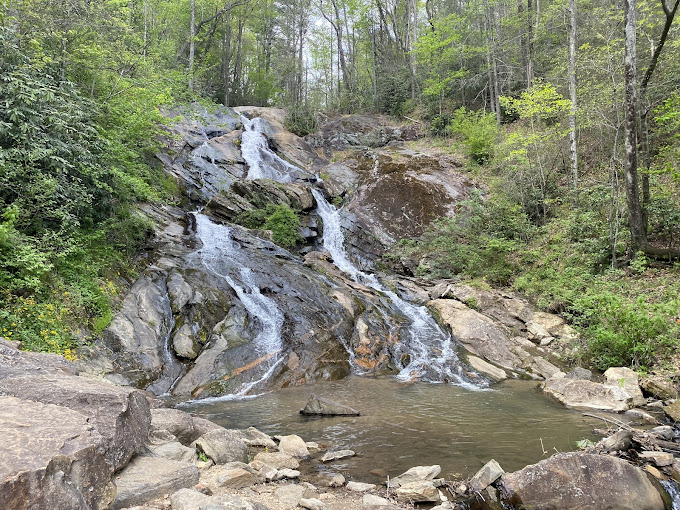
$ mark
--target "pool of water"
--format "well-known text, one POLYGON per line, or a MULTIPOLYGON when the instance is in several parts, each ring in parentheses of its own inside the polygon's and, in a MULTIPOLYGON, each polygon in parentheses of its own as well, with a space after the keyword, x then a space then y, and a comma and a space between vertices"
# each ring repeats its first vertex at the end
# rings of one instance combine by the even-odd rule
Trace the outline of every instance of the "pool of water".
POLYGON ((307 441, 316 441, 334 450, 348 448, 357 452, 358 456, 330 463, 330 467, 341 472, 350 479, 375 482, 384 480, 386 474, 393 478, 412 466, 438 464, 442 466, 442 475, 450 479, 468 477, 490 459, 495 458, 506 471, 514 471, 558 452, 576 449, 575 442, 584 438, 593 439, 592 429, 604 423, 583 416, 580 412, 567 409, 547 398, 538 390, 536 382, 511 380, 494 386, 492 390, 472 391, 446 384, 406 383, 390 378, 350 377, 342 380, 286 389, 247 400, 185 403, 182 409, 207 418, 228 428, 243 428, 254 426, 269 434, 297 434, 307 441), (362 415, 357 417, 308 417, 298 414, 312 393, 358 408, 362 415))

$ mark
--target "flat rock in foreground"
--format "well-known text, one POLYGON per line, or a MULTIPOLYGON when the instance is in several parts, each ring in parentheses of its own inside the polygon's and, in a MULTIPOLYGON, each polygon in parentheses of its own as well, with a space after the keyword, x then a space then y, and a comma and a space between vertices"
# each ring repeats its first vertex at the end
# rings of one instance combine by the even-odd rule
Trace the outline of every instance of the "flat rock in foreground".
POLYGON ((339 416, 344 415, 359 416, 360 412, 353 408, 339 403, 329 399, 312 394, 306 405, 300 412, 300 414, 309 415, 316 415, 339 416))
POLYGON ((502 488, 508 502, 519 507, 540 510, 556 509, 565 510, 604 510, 608 509, 627 510, 664 510, 665 506, 662 497, 643 471, 623 460, 614 457, 572 452, 557 455, 513 473, 503 475, 501 479, 502 488))
POLYGON ((112 468, 105 458, 102 437, 88 422, 87 417, 70 409, 4 396, 0 398, 0 435, 4 445, 0 452, 0 506, 5 510, 52 509, 86 510, 108 508, 115 496, 115 488, 111 482, 112 468))
POLYGON ((137 457, 115 478, 117 493, 112 508, 115 510, 142 504, 167 494, 172 494, 181 489, 194 486, 199 480, 199 469, 192 465, 165 459, 146 457, 137 457))

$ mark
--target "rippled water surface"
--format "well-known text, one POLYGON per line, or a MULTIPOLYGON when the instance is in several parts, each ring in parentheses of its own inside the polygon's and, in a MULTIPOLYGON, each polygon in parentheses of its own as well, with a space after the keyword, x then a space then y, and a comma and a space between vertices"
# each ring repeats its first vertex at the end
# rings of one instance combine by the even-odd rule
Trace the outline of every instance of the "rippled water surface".
POLYGON ((333 468, 338 469, 350 478, 371 481, 384 480, 384 473, 378 476, 369 472, 378 469, 394 477, 414 465, 440 464, 444 476, 470 476, 489 459, 495 458, 506 471, 513 471, 540 460, 556 450, 569 451, 575 449, 575 442, 584 438, 594 439, 591 430, 602 423, 585 417, 579 412, 566 409, 542 395, 535 382, 510 381, 497 385, 490 391, 471 391, 451 385, 418 383, 407 384, 391 378, 381 379, 352 377, 342 380, 295 388, 289 388, 247 400, 193 404, 188 410, 230 428, 254 426, 270 434, 298 434, 306 440, 324 443, 332 449, 350 448, 358 452, 359 456, 331 463, 333 468), (312 392, 352 406, 363 413, 358 417, 307 417, 298 414, 312 392))

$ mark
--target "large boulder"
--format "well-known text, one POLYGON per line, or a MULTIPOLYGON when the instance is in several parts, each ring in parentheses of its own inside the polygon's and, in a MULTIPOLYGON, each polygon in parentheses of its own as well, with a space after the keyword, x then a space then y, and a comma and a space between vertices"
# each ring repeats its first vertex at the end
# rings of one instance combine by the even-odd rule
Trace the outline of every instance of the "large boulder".
POLYGON ((569 379, 562 377, 554 377, 545 381, 543 385, 543 391, 557 399, 567 407, 602 410, 616 412, 622 412, 631 408, 633 398, 625 389, 619 386, 606 385, 585 380, 569 379))
POLYGON ((0 380, 0 394, 9 395, 26 400, 31 400, 47 404, 53 404, 73 410, 86 417, 88 421, 103 436, 106 459, 116 471, 126 465, 133 455, 142 449, 149 433, 151 420, 149 404, 145 396, 141 392, 86 378, 54 374, 56 375, 29 375, 0 380))
POLYGON ((0 399, 0 435, 4 445, 0 452, 0 506, 5 510, 61 509, 78 510, 102 510, 109 507, 114 498, 116 488, 111 482, 113 468, 106 458, 105 441, 89 422, 87 416, 63 407, 10 397, 3 395, 0 399))
POLYGON ((54 374, 61 375, 77 375, 78 371, 74 365, 62 357, 55 354, 38 353, 21 351, 8 341, 4 340, 0 345, 0 379, 4 379, 17 376, 54 374))
POLYGON ((196 448, 203 453, 217 464, 225 464, 229 462, 248 462, 248 448, 243 438, 243 434, 239 431, 226 429, 214 429, 200 437, 196 442, 196 448))
POLYGON ((625 510, 665 510, 664 502, 660 493, 642 470, 621 459, 612 457, 573 452, 557 455, 514 473, 504 474, 501 479, 502 489, 506 501, 519 507, 537 510, 550 510, 554 509, 567 510, 606 510, 610 509, 625 510))

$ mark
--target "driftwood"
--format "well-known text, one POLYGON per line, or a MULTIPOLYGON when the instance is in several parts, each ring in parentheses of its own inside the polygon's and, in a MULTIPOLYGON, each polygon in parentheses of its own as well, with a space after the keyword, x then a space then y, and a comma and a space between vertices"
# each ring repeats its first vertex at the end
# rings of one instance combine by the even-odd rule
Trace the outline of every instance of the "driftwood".
POLYGON ((594 418, 599 419, 607 423, 615 425, 620 428, 631 431, 637 430, 630 427, 630 426, 623 422, 619 420, 612 418, 604 418, 604 417, 588 413, 583 413, 583 416, 591 417, 594 418))

